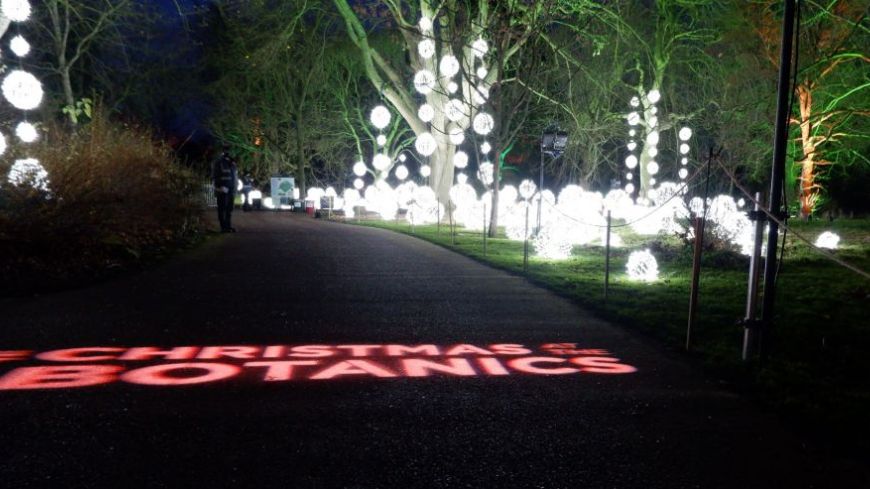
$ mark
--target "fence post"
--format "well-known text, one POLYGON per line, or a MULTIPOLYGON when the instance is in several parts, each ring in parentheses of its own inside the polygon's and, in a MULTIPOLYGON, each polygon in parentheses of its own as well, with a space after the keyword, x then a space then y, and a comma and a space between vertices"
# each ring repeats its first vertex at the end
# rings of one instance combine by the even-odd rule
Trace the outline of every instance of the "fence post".
POLYGON ((704 235, 704 218, 696 216, 694 220, 695 244, 694 248, 692 277, 688 321, 686 335, 686 351, 690 350, 691 342, 691 334, 696 321, 700 270, 700 265, 704 235))
POLYGON ((528 265, 528 242, 529 210, 529 204, 526 207, 525 219, 524 240, 523 267, 523 271, 527 273, 528 265))
POLYGON ((482 223, 483 233, 483 252, 484 256, 487 256, 487 236, 488 232, 486 222, 486 217, 487 207, 485 203, 483 206, 483 219, 482 223))
POLYGON ((454 217, 452 208, 448 208, 449 216, 449 220, 452 246, 456 247, 456 234, 454 217))
POLYGON ((755 221, 753 250, 750 261, 745 318, 743 322, 744 330, 744 338, 742 352, 742 360, 747 361, 754 355, 757 348, 759 323, 756 318, 757 314, 758 290, 759 275, 761 260, 761 250, 763 237, 765 217, 761 212, 759 203, 762 195, 758 191, 755 195, 755 203, 754 210, 749 213, 749 219, 755 221))
POLYGON ((441 207, 440 198, 438 198, 437 201, 436 216, 437 214, 437 234, 441 235, 440 234, 440 218, 441 220, 440 209, 441 207))
POLYGON ((611 210, 608 209, 607 214, 607 221, 605 247, 605 269, 604 292, 604 301, 606 305, 608 299, 609 287, 610 263, 611 237, 611 210))

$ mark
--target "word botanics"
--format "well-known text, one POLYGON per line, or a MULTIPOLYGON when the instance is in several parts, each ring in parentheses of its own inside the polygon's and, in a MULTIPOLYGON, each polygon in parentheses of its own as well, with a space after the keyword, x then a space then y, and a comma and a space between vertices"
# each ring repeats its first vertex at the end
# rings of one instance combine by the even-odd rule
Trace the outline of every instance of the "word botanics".
POLYGON ((234 378, 263 382, 316 381, 356 378, 412 378, 436 375, 463 377, 526 375, 627 374, 637 371, 634 367, 623 363, 605 350, 581 348, 574 343, 552 343, 541 345, 536 351, 521 344, 493 344, 482 346, 459 344, 444 346, 429 344, 410 345, 382 344, 234 346, 126 347, 83 347, 37 352, 26 350, 0 350, 0 363, 26 363, 0 375, 0 390, 75 388, 102 385, 120 382, 151 386, 178 386, 212 383, 234 378))

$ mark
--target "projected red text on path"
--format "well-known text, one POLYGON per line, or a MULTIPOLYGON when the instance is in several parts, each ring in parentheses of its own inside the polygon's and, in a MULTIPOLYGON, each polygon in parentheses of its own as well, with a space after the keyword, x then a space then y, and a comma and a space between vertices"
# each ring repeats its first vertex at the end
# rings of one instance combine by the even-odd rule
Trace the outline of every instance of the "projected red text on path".
POLYGON ((522 375, 609 375, 634 373, 636 368, 617 359, 607 350, 581 347, 574 343, 550 343, 533 348, 520 344, 499 343, 486 345, 458 344, 444 346, 432 344, 405 345, 401 344, 285 345, 254 346, 244 345, 158 347, 153 346, 131 347, 108 346, 59 349, 39 352, 28 350, 0 350, 0 390, 79 388, 119 383, 153 386, 180 386, 212 383, 234 379, 251 382, 321 381, 354 378, 416 378, 434 376, 476 377, 522 375))

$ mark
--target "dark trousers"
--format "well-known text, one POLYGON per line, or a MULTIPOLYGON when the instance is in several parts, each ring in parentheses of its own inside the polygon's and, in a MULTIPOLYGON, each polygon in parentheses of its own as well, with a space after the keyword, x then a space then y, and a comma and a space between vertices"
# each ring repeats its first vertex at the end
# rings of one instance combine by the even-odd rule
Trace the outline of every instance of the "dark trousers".
POLYGON ((232 213, 234 206, 234 193, 216 193, 217 201, 217 205, 218 219, 222 230, 229 230, 232 226, 232 213))

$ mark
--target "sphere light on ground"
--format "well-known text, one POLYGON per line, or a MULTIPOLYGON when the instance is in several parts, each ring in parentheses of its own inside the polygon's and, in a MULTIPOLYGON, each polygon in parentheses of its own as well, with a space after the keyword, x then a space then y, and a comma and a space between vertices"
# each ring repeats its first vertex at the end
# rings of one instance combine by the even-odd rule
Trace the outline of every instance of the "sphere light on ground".
POLYGON ((815 246, 821 248, 833 250, 837 250, 840 239, 840 236, 834 233, 829 231, 825 231, 818 236, 815 242, 815 246))
POLYGON ((631 252, 626 267, 626 271, 630 279, 637 281, 648 282, 655 282, 658 278, 658 268, 656 258, 647 250, 631 252))

